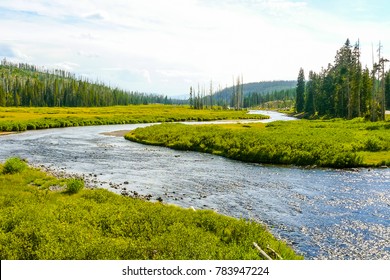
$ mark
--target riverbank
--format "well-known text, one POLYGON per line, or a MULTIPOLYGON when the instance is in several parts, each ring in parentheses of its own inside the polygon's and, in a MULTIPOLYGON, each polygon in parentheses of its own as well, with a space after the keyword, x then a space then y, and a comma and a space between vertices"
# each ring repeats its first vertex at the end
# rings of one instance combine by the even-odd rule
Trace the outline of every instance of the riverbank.
POLYGON ((301 120, 292 122, 274 122, 266 124, 240 124, 218 125, 203 125, 191 126, 180 124, 165 124, 136 129, 125 135, 125 139, 145 144, 163 146, 179 150, 188 150, 209 153, 247 162, 304 166, 311 166, 339 168, 390 166, 390 142, 386 141, 390 138, 390 122, 365 122, 362 118, 349 121, 342 120, 314 121, 301 120))
POLYGON ((94 107, 73 107, 69 108, 57 107, 0 107, 0 132, 22 131, 40 129, 80 126, 119 124, 154 123, 186 121, 205 121, 233 119, 266 119, 270 117, 262 115, 250 115, 244 110, 241 111, 216 109, 212 110, 198 110, 190 109, 189 106, 169 105, 130 105, 128 106, 94 107))
POLYGON ((286 259, 302 259, 294 251, 283 242, 275 239, 263 225, 221 215, 209 210, 194 210, 122 196, 103 189, 84 189, 72 195, 63 191, 64 178, 54 177, 35 168, 29 167, 15 174, 4 174, 3 165, 0 165, 0 229, 1 259, 206 259, 262 259, 263 257, 253 245, 254 241, 272 257, 277 258, 273 250, 286 259))
POLYGON ((15 132, 0 132, 0 136, 12 134, 17 133, 15 132))

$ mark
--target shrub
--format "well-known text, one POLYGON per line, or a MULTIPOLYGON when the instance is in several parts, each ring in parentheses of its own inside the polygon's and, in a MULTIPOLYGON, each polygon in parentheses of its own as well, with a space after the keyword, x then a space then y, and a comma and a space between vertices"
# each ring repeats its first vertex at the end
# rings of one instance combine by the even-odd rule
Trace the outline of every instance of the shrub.
POLYGON ((3 167, 3 173, 6 174, 13 174, 22 172, 23 170, 27 168, 27 163, 19 158, 17 157, 11 157, 13 158, 9 158, 5 163, 3 167))
POLYGON ((366 140, 365 145, 365 150, 369 151, 374 152, 382 150, 381 143, 377 138, 370 138, 366 140))
POLYGON ((79 192, 80 190, 84 188, 84 181, 80 179, 69 179, 67 183, 67 185, 66 192, 70 194, 74 194, 79 192))

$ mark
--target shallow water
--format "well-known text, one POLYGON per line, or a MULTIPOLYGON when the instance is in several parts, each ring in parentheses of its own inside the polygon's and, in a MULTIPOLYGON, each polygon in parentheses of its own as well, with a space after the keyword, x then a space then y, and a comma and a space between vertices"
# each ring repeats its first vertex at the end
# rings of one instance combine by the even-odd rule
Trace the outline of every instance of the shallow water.
MULTIPOLYGON (((72 173, 84 174, 95 179, 97 185, 119 193, 121 189, 110 188, 109 182, 113 182, 123 188, 145 195, 151 194, 153 199, 160 197, 167 203, 172 203, 185 207, 192 206, 199 209, 214 209, 222 214, 253 219, 266 223, 274 234, 288 242, 308 259, 390 259, 390 169, 361 169, 357 171, 324 169, 305 169, 293 167, 279 167, 244 163, 206 154, 176 151, 161 147, 147 146, 127 141, 121 137, 106 136, 101 133, 119 130, 129 130, 149 124, 78 127, 33 131, 0 137, 0 161, 12 156, 19 156, 33 163, 72 173)), ((277 114, 274 118, 283 117, 277 114)))

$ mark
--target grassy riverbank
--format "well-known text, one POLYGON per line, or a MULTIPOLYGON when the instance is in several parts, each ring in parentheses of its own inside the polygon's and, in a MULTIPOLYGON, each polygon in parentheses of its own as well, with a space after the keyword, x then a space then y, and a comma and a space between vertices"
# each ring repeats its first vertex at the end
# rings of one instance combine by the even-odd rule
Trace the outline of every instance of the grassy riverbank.
POLYGON ((53 177, 36 169, 25 166, 14 173, 9 171, 16 170, 14 161, 12 167, 0 165, 0 259, 7 259, 259 259, 263 258, 253 246, 253 242, 258 243, 270 256, 275 257, 270 247, 285 259, 302 259, 283 242, 276 240, 262 225, 221 215, 211 211, 186 209, 118 195, 103 189, 83 189, 73 194, 62 189, 71 183, 69 179, 61 179, 53 177))
POLYGON ((210 153, 248 162, 296 165, 301 166, 314 165, 319 166, 341 168, 349 167, 390 165, 390 122, 366 122, 361 119, 357 119, 349 121, 332 119, 328 121, 313 121, 303 120, 288 122, 275 122, 264 124, 204 125, 163 124, 135 130, 125 135, 126 139, 146 144, 165 146, 175 149, 196 151, 210 153))
POLYGON ((256 115, 248 115, 246 111, 222 110, 195 110, 191 109, 187 106, 171 105, 131 105, 127 106, 97 107, 73 107, 69 108, 49 107, 0 107, 0 131, 20 131, 60 127, 115 124, 143 123, 162 122, 185 121, 203 121, 233 119, 255 119, 268 118, 268 116, 256 115))

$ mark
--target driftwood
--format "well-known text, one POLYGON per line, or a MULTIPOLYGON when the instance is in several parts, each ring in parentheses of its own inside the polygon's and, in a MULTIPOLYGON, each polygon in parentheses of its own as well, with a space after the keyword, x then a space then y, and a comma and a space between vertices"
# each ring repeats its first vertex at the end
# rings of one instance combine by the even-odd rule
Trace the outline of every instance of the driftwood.
POLYGON ((260 254, 268 260, 272 260, 273 259, 269 257, 259 246, 256 242, 253 242, 254 247, 260 252, 260 254))
POLYGON ((267 248, 268 249, 272 251, 280 260, 283 260, 283 258, 274 250, 268 245, 267 248))

